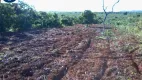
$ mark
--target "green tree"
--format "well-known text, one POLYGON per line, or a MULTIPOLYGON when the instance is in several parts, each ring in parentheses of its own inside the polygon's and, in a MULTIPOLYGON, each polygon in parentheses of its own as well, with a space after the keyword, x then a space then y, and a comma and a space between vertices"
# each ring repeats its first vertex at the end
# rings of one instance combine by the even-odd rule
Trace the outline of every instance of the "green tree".
POLYGON ((62 20, 61 18, 62 25, 68 26, 72 26, 74 23, 74 19, 73 18, 68 16, 62 15, 62 20))
POLYGON ((94 18, 97 16, 92 12, 89 10, 85 10, 83 14, 82 13, 83 21, 84 24, 89 24, 96 23, 94 18))
POLYGON ((56 13, 52 16, 54 17, 53 24, 54 27, 61 27, 61 21, 58 15, 56 13))
POLYGON ((5 32, 9 30, 9 28, 13 26, 13 17, 15 14, 15 13, 12 6, 10 5, 12 4, 0 4, 0 32, 5 32))

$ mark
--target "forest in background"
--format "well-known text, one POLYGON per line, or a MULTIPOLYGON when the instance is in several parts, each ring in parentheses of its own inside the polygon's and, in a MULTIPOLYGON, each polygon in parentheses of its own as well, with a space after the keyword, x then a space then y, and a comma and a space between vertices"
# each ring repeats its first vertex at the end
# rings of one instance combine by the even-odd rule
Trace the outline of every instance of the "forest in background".
MULTIPOLYGON (((76 16, 69 16, 67 15, 71 13, 69 13, 60 15, 60 13, 53 13, 51 12, 49 13, 41 11, 37 11, 32 7, 25 3, 21 1, 20 0, 19 4, 13 4, 15 3, 9 4, 0 4, 0 22, 0 32, 7 32, 12 31, 12 32, 28 30, 28 29, 47 28, 57 28, 66 26, 70 26, 76 24, 90 24, 95 23, 93 24, 100 23, 102 22, 100 21, 99 21, 96 15, 97 14, 95 14, 89 10, 84 11, 83 13, 78 13, 80 14, 76 16)), ((72 14, 74 15, 74 13, 72 14)))
MULTIPOLYGON (((20 0, 19 4, 11 3, 13 4, 0 4, 0 15, 0 32, 14 32, 27 30, 31 29, 48 28, 58 28, 67 26, 71 26, 75 24, 102 24, 103 19, 104 17, 104 13, 102 12, 93 12, 89 10, 85 10, 84 12, 49 12, 37 11, 31 6, 21 1, 20 0)), ((109 24, 116 27, 117 26, 136 26, 139 28, 141 27, 142 23, 142 13, 140 12, 113 12, 113 13, 109 15, 106 21, 106 24, 109 24)))

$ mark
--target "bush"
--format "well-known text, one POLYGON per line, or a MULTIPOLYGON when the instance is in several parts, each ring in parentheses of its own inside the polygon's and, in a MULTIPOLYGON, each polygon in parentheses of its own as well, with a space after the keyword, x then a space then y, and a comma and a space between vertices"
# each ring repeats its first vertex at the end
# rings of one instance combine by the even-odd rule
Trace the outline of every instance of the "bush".
POLYGON ((127 12, 122 13, 125 15, 126 15, 129 13, 127 12))

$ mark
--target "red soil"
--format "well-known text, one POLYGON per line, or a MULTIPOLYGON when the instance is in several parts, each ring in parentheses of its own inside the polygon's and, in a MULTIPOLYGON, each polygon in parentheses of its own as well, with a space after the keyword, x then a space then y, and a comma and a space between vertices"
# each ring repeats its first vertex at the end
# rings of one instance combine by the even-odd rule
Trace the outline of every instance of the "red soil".
POLYGON ((109 44, 106 39, 101 39, 97 37, 100 36, 100 28, 94 28, 98 26, 96 25, 91 26, 93 27, 88 27, 86 28, 82 26, 84 25, 75 25, 77 26, 55 29, 48 29, 36 30, 20 33, 13 34, 9 36, 7 35, 6 34, 6 39, 2 41, 1 39, 0 44, 0 80, 141 80, 141 75, 142 67, 141 56, 139 53, 139 49, 135 50, 134 52, 129 54, 128 50, 126 52, 121 50, 121 49, 125 43, 126 42, 119 39, 120 40, 110 40, 109 44), (133 54, 133 59, 131 59, 131 54, 133 54), (135 64, 133 64, 133 60, 135 64))

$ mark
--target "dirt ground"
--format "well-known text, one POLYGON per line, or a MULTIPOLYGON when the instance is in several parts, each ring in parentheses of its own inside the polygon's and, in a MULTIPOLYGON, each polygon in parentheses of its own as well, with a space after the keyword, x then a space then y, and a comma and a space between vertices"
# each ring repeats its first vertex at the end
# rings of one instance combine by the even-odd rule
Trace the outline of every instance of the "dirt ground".
MULTIPOLYGON (((141 72, 142 70, 141 53, 139 53, 140 49, 139 48, 133 49, 130 51, 126 50, 122 50, 123 45, 124 47, 125 41, 118 39, 109 41, 106 39, 99 38, 101 35, 101 28, 98 27, 98 25, 92 25, 91 27, 87 27, 87 28, 82 25, 79 24, 71 27, 59 28, 47 29, 37 30, 33 30, 25 32, 19 33, 9 33, 5 34, 6 37, 2 39, 1 37, 0 42, 0 80, 142 80, 141 72)), ((134 43, 130 41, 129 41, 129 43, 134 43)))

